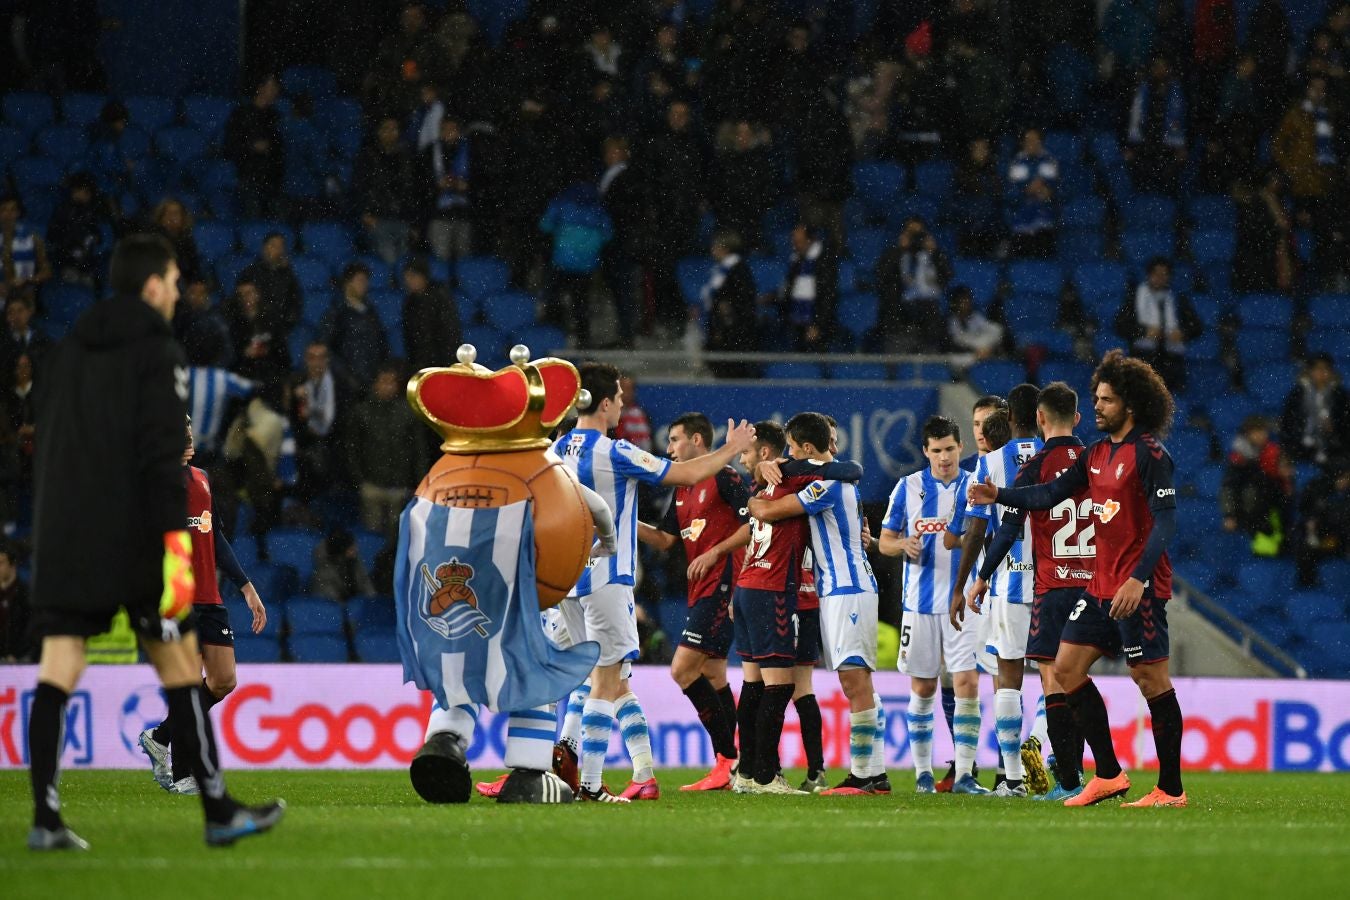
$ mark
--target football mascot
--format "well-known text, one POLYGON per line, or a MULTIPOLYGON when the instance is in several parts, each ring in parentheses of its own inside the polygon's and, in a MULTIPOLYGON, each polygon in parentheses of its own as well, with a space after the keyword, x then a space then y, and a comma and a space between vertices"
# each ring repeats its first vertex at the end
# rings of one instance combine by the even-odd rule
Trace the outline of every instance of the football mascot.
POLYGON ((512 365, 494 372, 475 363, 476 349, 463 344, 454 367, 423 369, 410 379, 406 395, 414 412, 441 436, 443 455, 427 474, 401 516, 395 573, 396 629, 405 678, 436 697, 424 744, 409 766, 413 788, 428 802, 463 803, 471 796, 471 778, 466 756, 480 705, 508 716, 504 759, 510 771, 497 796, 498 802, 559 803, 573 800, 569 787, 551 772, 555 719, 552 702, 577 687, 591 673, 599 648, 591 641, 563 650, 547 640, 539 613, 559 602, 579 578, 591 554, 595 525, 578 482, 550 450, 550 433, 575 405, 581 393, 577 370, 563 359, 530 360, 527 347, 511 348, 512 365))

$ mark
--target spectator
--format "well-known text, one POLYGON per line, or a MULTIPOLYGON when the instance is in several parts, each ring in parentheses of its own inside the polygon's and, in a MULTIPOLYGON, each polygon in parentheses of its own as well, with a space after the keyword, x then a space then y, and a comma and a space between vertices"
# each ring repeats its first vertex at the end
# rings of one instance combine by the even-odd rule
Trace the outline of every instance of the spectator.
POLYGON ((269 558, 264 536, 279 522, 283 492, 296 480, 295 443, 289 420, 280 412, 288 407, 285 386, 280 380, 263 385, 231 424, 224 441, 223 452, 228 465, 227 486, 216 490, 219 495, 230 495, 229 487, 238 486, 247 493, 254 515, 250 528, 259 558, 265 561, 269 558))
POLYGON ((1171 287, 1172 265, 1165 258, 1155 258, 1148 263, 1145 280, 1137 287, 1134 300, 1135 334, 1131 344, 1131 354, 1147 360, 1162 377, 1173 392, 1183 392, 1186 380, 1185 364, 1186 340, 1198 337, 1193 312, 1186 309, 1171 287))
POLYGON ((1005 232, 1002 214, 1003 181, 989 138, 977 138, 970 142, 967 151, 956 166, 953 195, 948 205, 951 221, 956 224, 958 251, 962 256, 988 259, 995 255, 1005 232))
POLYGON ((909 165, 933 158, 939 154, 944 137, 950 138, 951 115, 950 100, 946 79, 932 60, 932 26, 925 20, 904 41, 904 66, 892 92, 891 130, 897 157, 901 162, 909 165))
POLYGON ((18 555, 14 545, 7 541, 0 544, 0 664, 10 665, 36 662, 38 646, 29 633, 28 625, 31 611, 28 585, 18 574, 18 555))
POLYGON ((40 328, 33 327, 34 303, 29 294, 20 293, 10 298, 4 309, 7 328, 0 342, 0 364, 4 371, 12 371, 14 363, 21 355, 31 359, 35 372, 41 369, 42 361, 52 344, 51 339, 40 328))
POLYGON ((287 253, 286 236, 280 232, 270 232, 264 238, 258 258, 241 272, 240 277, 253 282, 257 289, 263 317, 283 343, 301 319, 303 306, 302 290, 287 253))
POLYGON ((9 388, 5 395, 5 411, 8 415, 10 425, 18 439, 19 463, 19 492, 21 496, 31 496, 32 476, 32 467, 35 445, 35 415, 34 398, 32 394, 34 370, 31 358, 26 355, 21 355, 13 360, 13 368, 5 373, 9 376, 9 388))
POLYGON ((413 257, 403 266, 403 281, 406 292, 402 307, 402 325, 405 356, 412 370, 453 364, 455 349, 463 342, 458 305, 443 285, 432 281, 429 266, 423 258, 413 257))
POLYGON ((241 278, 236 284, 235 293, 226 313, 232 341, 232 353, 237 372, 250 380, 268 383, 280 376, 288 366, 288 352, 285 342, 263 314, 259 289, 252 281, 241 278))
POLYGON ((440 86, 435 82, 424 80, 419 87, 421 104, 411 117, 407 136, 409 145, 415 146, 418 155, 422 154, 428 147, 440 139, 440 126, 446 112, 446 108, 441 96, 440 86))
POLYGON ((340 281, 340 296, 324 315, 318 327, 318 340, 327 346, 335 358, 341 372, 361 390, 370 385, 378 366, 388 358, 389 353, 387 337, 383 325, 369 303, 370 271, 363 263, 349 263, 343 271, 340 281))
POLYGON ((989 359, 997 354, 1003 341, 1004 331, 1003 326, 989 320, 974 305, 971 290, 964 286, 958 286, 953 290, 949 303, 948 336, 956 352, 973 354, 977 360, 989 359))
POLYGON ((98 120, 91 129, 90 142, 82 165, 96 180, 99 186, 110 198, 119 215, 125 215, 142 210, 145 199, 140 180, 149 141, 139 142, 129 131, 129 112, 123 103, 111 99, 102 109, 98 120))
POLYGON ((1142 79, 1135 92, 1130 109, 1125 146, 1121 151, 1130 167, 1134 186, 1141 191, 1175 195, 1179 188, 1179 178, 1187 154, 1186 107, 1180 83, 1173 75, 1170 63, 1164 56, 1156 56, 1151 62, 1147 78, 1142 79))
MULTIPOLYGON (((701 291, 702 313, 706 318, 706 350, 722 353, 742 353, 756 350, 758 331, 756 320, 756 288, 750 268, 741 253, 742 248, 739 237, 735 232, 723 230, 714 233, 711 245, 711 254, 715 263, 710 279, 701 291)), ((718 378, 749 378, 757 376, 757 366, 741 361, 709 362, 708 367, 718 378)))
POLYGON ((988 50, 981 49, 975 41, 975 35, 958 33, 953 38, 946 56, 947 70, 952 73, 952 94, 961 99, 957 107, 958 125, 961 145, 979 138, 1002 133, 1007 123, 1011 107, 1011 90, 1006 63, 988 50))
POLYGON ((153 230, 167 239, 173 247, 179 264, 180 280, 184 282, 200 278, 204 276, 199 251, 193 234, 194 222, 193 216, 179 200, 169 197, 161 201, 153 210, 150 217, 153 230))
MULTIPOLYGON (((24 496, 20 439, 8 415, 0 415, 0 531, 7 539, 16 532, 19 512, 28 497, 24 496)), ((5 613, 0 609, 0 621, 5 613)))
POLYGON ((314 570, 309 588, 310 594, 344 603, 353 597, 374 595, 375 591, 369 574, 359 556, 356 541, 351 533, 343 529, 331 531, 314 549, 314 570))
POLYGON ((259 387, 257 383, 221 367, 191 366, 188 371, 189 381, 188 408, 191 414, 194 439, 194 465, 209 471, 214 469, 222 446, 222 433, 259 387))
POLYGON ((1012 234, 1012 254, 1019 257, 1045 259, 1053 257, 1055 252, 1057 223, 1056 190, 1059 178, 1059 163, 1044 147, 1040 129, 1032 127, 1023 132, 1020 151, 1009 166, 1007 182, 1007 208, 1008 224, 1012 234))
POLYGON ((581 183, 573 185, 553 199, 540 222, 540 230, 552 238, 550 307, 555 321, 567 321, 569 309, 573 340, 578 347, 590 347, 592 310, 589 302, 590 292, 604 246, 613 238, 612 225, 593 185, 581 183))
POLYGON ((649 140, 639 161, 643 179, 648 189, 651 247, 650 267, 657 315, 668 327, 682 321, 685 306, 676 278, 676 262, 691 252, 696 243, 707 166, 703 144, 693 130, 691 105, 683 100, 674 100, 667 108, 665 127, 649 140))
POLYGON ((280 85, 275 75, 266 73, 258 82, 250 101, 235 108, 226 123, 223 147, 224 156, 235 164, 238 173, 237 192, 242 217, 256 219, 275 218, 278 212, 277 200, 280 195, 284 173, 284 149, 280 118, 275 105, 281 93, 280 85))
POLYGON ((649 416, 639 401, 636 380, 630 375, 625 374, 620 376, 620 387, 622 394, 622 408, 619 422, 614 431, 615 439, 623 439, 648 452, 652 451, 652 428, 649 416))
POLYGON ((1277 165, 1288 180, 1297 216, 1301 221, 1312 225, 1315 239, 1315 252, 1319 269, 1326 272, 1332 240, 1331 225, 1335 217, 1334 194, 1338 186, 1339 142, 1344 139, 1337 131, 1337 121, 1327 99, 1326 78, 1315 76, 1309 79, 1304 99, 1290 106, 1281 122, 1272 142, 1272 154, 1277 165))
POLYGON ((1302 536, 1295 551, 1299 587, 1314 587, 1318 585, 1318 563, 1323 559, 1344 559, 1350 556, 1350 462, 1340 458, 1307 485, 1300 500, 1302 536))
POLYGON ((1272 422, 1260 415, 1244 419, 1230 450, 1219 497, 1224 529, 1230 532, 1239 532, 1253 539, 1253 551, 1259 555, 1276 556, 1283 542, 1285 529, 1291 525, 1289 513, 1292 508, 1293 472, 1277 444, 1271 440, 1272 422))
POLYGON ((300 499, 307 502, 340 482, 342 418, 347 414, 347 391, 344 382, 336 376, 330 364, 329 350, 322 342, 310 342, 305 351, 303 368, 296 376, 292 393, 292 419, 296 424, 296 444, 298 479, 297 488, 300 499))
POLYGON ((398 365, 384 364, 378 368, 369 398, 355 407, 347 433, 348 460, 351 474, 359 487, 361 519, 367 531, 388 535, 397 530, 399 517, 414 487, 425 474, 427 463, 421 428, 415 419, 403 395, 403 381, 398 365))
POLYGON ((39 286, 51 278, 52 272, 43 238, 22 219, 24 212, 21 200, 16 194, 0 196, 0 265, 3 271, 3 280, 0 284, 0 300, 23 294, 34 297, 39 286))
POLYGON ((776 202, 776 187, 773 166, 763 145, 767 140, 767 133, 759 133, 750 122, 742 120, 723 128, 718 153, 713 162, 710 175, 710 200, 719 228, 738 234, 747 253, 754 253, 761 246, 761 223, 764 215, 776 202))
POLYGON ((629 167, 629 148, 626 138, 614 136, 606 138, 603 144, 604 172, 599 183, 601 201, 611 221, 614 237, 604 248, 600 270, 614 303, 619 346, 632 348, 636 331, 636 308, 637 261, 642 250, 644 207, 644 199, 638 177, 629 167))
POLYGON ((609 27, 601 26, 594 29, 587 44, 583 47, 583 51, 590 59, 591 67, 594 72, 618 79, 622 75, 621 60, 624 48, 614 39, 609 27))
POLYGON ((437 47, 429 31, 425 7, 420 2, 402 4, 397 29, 382 39, 376 52, 375 61, 366 78, 363 92, 366 106, 377 116, 391 116, 401 120, 411 112, 418 100, 418 85, 425 72, 435 72, 437 47))
POLYGON ((1211 177, 1210 192, 1221 192, 1234 181, 1248 177, 1257 170, 1256 157, 1261 135, 1261 110, 1256 57, 1249 51, 1242 54, 1223 80, 1217 99, 1216 122, 1207 143, 1208 173, 1211 177))
POLYGON ((334 165, 330 162, 329 137, 313 119, 313 101, 306 93, 300 93, 291 98, 291 108, 282 123, 282 140, 286 149, 282 189, 287 201, 287 213, 289 218, 302 221, 318 218, 332 217, 336 211, 333 201, 339 189, 334 165))
POLYGON ((424 186, 422 194, 429 202, 427 239, 433 253, 441 260, 457 259, 472 255, 472 209, 470 196, 471 150, 469 139, 462 134, 458 117, 447 113, 440 120, 437 136, 421 153, 422 178, 424 186))
POLYGON ((1277 167, 1268 168, 1256 187, 1239 184, 1235 191, 1237 214, 1236 244, 1232 267, 1232 290, 1239 294, 1269 292, 1292 293, 1298 284, 1300 268, 1294 225, 1294 215, 1285 179, 1277 167))
POLYGON ((1297 460, 1311 462, 1324 467, 1350 460, 1350 394, 1343 385, 1330 354, 1320 353, 1310 359, 1303 374, 1284 402, 1280 422, 1280 442, 1290 456, 1297 460))
POLYGON ((398 119, 387 116, 378 126, 375 145, 364 147, 354 163, 353 190, 361 220, 372 250, 391 266, 407 252, 411 225, 418 213, 416 201, 417 188, 412 157, 401 140, 398 119))
POLYGON ((921 218, 911 217, 893 244, 883 252, 876 265, 875 282, 880 302, 877 329, 888 353, 931 353, 937 351, 943 341, 941 300, 952 278, 950 262, 921 218))
POLYGON ((218 306, 205 279, 187 281, 182 291, 182 302, 177 306, 174 323, 175 332, 184 349, 189 365, 228 369, 234 362, 234 345, 229 322, 218 306))
POLYGON ((92 176, 83 171, 74 173, 65 180, 65 193, 48 222, 46 233, 52 267, 60 280, 93 288, 102 280, 105 258, 109 249, 112 223, 107 200, 101 194, 92 176))
POLYGON ((793 250, 785 280, 777 298, 782 322, 795 330, 797 352, 829 352, 835 333, 838 292, 838 255, 818 228, 799 223, 790 235, 793 250))

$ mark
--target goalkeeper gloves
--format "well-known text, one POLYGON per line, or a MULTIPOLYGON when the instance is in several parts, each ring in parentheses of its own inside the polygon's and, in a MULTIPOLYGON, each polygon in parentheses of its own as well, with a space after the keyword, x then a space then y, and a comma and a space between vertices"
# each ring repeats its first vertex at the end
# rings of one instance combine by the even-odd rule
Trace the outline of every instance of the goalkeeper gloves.
POLYGON ((164 533, 163 590, 160 601, 160 615, 166 619, 181 620, 191 611, 195 589, 195 579, 192 567, 192 551, 190 534, 185 530, 164 533))

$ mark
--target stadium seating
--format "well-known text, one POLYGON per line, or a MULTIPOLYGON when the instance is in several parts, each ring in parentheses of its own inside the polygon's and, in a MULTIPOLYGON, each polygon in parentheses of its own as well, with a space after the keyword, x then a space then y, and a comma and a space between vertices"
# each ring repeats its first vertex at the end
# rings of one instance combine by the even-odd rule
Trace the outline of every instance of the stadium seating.
POLYGON ((254 664, 277 663, 282 661, 281 644, 278 638, 274 636, 260 636, 240 633, 235 635, 234 646, 235 658, 238 663, 245 664, 254 664))
POLYGON ((346 663, 349 659, 348 645, 345 637, 325 634, 293 634, 288 639, 287 643, 292 661, 304 663, 346 663))
POLYGON ((297 595, 286 600, 285 613, 288 631, 293 635, 300 634, 340 635, 344 632, 345 616, 341 604, 331 598, 303 595, 297 595))
POLYGON ((266 544, 271 562, 293 569, 300 585, 307 585, 313 572, 314 563, 313 558, 314 551, 324 536, 316 530, 299 528, 276 528, 267 533, 266 544))
POLYGON ((384 631, 393 629, 395 622, 395 605, 392 597, 371 596, 350 598, 345 605, 345 611, 349 627, 354 635, 367 631, 384 631))
POLYGON ((386 663, 397 663, 400 659, 397 642, 393 630, 379 630, 371 629, 357 632, 354 638, 357 659, 363 662, 386 663))

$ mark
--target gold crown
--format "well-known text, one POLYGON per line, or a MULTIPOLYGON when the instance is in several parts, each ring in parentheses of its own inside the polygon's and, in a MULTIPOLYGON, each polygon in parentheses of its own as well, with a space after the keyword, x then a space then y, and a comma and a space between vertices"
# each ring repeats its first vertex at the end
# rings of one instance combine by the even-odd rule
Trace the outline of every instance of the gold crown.
POLYGON ((453 585, 464 585, 475 574, 471 566, 459 562, 455 557, 450 562, 437 566, 436 575, 443 587, 453 585))
POLYGON ((407 384, 407 399, 414 412, 442 437, 441 451, 458 454, 494 453, 550 447, 550 434, 575 404, 589 405, 589 395, 581 390, 578 370, 568 361, 550 357, 530 361, 528 348, 517 343, 510 351, 511 365, 494 372, 476 363, 477 350, 466 343, 457 349, 458 364, 448 367, 422 369, 407 384))

